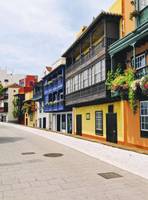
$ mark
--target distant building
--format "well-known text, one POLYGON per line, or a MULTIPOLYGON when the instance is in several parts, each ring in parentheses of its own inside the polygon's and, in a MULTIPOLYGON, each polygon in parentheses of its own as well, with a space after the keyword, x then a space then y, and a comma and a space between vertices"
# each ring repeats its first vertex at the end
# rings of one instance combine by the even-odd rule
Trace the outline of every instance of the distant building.
POLYGON ((0 67, 0 81, 4 87, 5 87, 11 84, 16 83, 18 84, 20 79, 24 78, 25 75, 21 74, 16 74, 10 73, 5 69, 1 69, 0 67))
POLYGON ((25 124, 25 120, 24 111, 23 113, 22 108, 24 104, 25 98, 25 94, 31 92, 38 79, 39 78, 35 75, 28 75, 23 78, 24 79, 19 80, 19 85, 20 87, 18 93, 16 94, 14 99, 16 103, 15 104, 16 117, 19 123, 21 124, 25 124))
POLYGON ((5 88, 4 89, 3 93, 0 97, 0 121, 5 122, 17 122, 17 120, 14 116, 13 114, 14 110, 14 95, 18 94, 19 89, 20 87, 19 85, 14 83, 15 84, 10 85, 5 88))

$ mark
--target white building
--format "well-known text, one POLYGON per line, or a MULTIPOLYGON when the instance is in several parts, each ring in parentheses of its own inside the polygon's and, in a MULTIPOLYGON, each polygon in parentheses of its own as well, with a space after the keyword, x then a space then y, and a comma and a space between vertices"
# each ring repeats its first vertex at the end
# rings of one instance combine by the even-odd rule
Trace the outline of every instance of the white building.
POLYGON ((19 83, 19 80, 24 78, 26 76, 22 74, 16 74, 10 73, 5 69, 1 69, 0 67, 0 81, 4 87, 5 87, 11 84, 15 83, 19 83))
POLYGON ((4 89, 3 95, 0 96, 0 121, 7 122, 15 122, 17 121, 16 117, 15 119, 13 115, 14 107, 13 101, 14 99, 14 95, 18 94, 18 92, 19 88, 20 88, 18 84, 14 84, 10 85, 5 88, 4 89))

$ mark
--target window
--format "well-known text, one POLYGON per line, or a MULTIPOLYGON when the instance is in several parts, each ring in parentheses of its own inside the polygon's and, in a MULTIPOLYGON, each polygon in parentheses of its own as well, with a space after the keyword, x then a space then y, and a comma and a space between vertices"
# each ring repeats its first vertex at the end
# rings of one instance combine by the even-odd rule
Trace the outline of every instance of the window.
POLYGON ((103 59, 88 69, 75 76, 66 82, 66 94, 70 94, 71 93, 82 89, 95 84, 105 80, 106 75, 105 60, 103 59))
POLYGON ((91 67, 88 71, 88 83, 90 87, 92 83, 92 70, 91 67))
POLYGON ((96 134, 103 135, 103 112, 101 111, 96 111, 95 116, 95 124, 96 128, 95 126, 96 132, 96 134))
POLYGON ((84 86, 83 81, 84 77, 84 73, 83 71, 80 75, 81 79, 80 77, 81 81, 81 88, 82 90, 84 86))
POLYGON ((140 11, 143 10, 147 5, 148 7, 148 0, 139 0, 139 7, 140 11))
POLYGON ((78 78, 78 90, 82 89, 81 88, 81 75, 79 73, 78 78))
POLYGON ((140 111, 141 125, 141 131, 147 132, 148 135, 148 101, 142 101, 141 104, 140 111))
POLYGON ((62 114, 62 130, 66 130, 66 118, 65 114, 62 114))
POLYGON ((95 78, 94 80, 95 76, 95 67, 93 65, 92 70, 92 86, 95 82, 95 78))
POLYGON ((73 79, 71 79, 70 82, 70 93, 74 92, 73 91, 73 79))
POLYGON ((74 91, 77 91, 78 90, 79 82, 78 84, 79 79, 78 81, 78 75, 74 77, 74 91))
POLYGON ((95 83, 101 82, 101 62, 97 62, 99 63, 95 64, 95 83))
POLYGON ((105 65, 105 60, 104 58, 101 62, 101 68, 102 74, 101 79, 103 82, 106 78, 106 72, 105 68, 106 70, 105 65))
MULTIPOLYGON (((142 68, 146 66, 146 61, 145 54, 140 54, 142 55, 136 56, 135 61, 135 68, 138 69, 142 68)), ((132 59, 132 64, 134 67, 134 59, 132 59)))
POLYGON ((88 87, 88 70, 86 70, 83 72, 84 76, 83 82, 84 88, 87 87, 88 87))
POLYGON ((70 81, 69 79, 66 83, 66 94, 69 94, 70 92, 70 81))

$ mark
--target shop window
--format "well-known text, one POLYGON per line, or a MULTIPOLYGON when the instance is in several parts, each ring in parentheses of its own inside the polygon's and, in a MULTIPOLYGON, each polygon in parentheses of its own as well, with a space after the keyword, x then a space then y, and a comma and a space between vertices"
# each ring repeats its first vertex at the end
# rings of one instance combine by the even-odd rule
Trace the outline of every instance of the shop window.
POLYGON ((103 112, 101 111, 96 111, 95 116, 95 127, 96 131, 95 129, 96 134, 101 135, 103 135, 103 112))
POLYGON ((141 127, 141 136, 144 137, 148 137, 148 101, 142 101, 140 104, 140 117, 141 121, 140 119, 141 127))
POLYGON ((66 130, 66 115, 64 113, 62 116, 62 130, 66 130))

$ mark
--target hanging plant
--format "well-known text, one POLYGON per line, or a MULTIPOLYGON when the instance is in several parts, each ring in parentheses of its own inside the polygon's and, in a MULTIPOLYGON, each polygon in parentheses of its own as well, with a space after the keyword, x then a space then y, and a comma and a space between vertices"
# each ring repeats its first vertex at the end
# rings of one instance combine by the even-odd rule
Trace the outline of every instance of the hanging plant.
POLYGON ((145 95, 148 95, 148 75, 146 76, 141 78, 140 83, 140 87, 142 91, 145 95))
POLYGON ((112 92, 118 92, 121 98, 122 99, 126 97, 127 96, 129 100, 130 104, 131 107, 134 113, 136 112, 137 108, 137 103, 136 92, 135 88, 134 89, 132 88, 136 86, 132 84, 135 80, 135 70, 133 68, 129 67, 121 75, 120 71, 122 70, 117 69, 118 71, 118 73, 115 72, 116 76, 115 75, 115 79, 113 74, 111 75, 109 74, 110 77, 107 80, 109 81, 105 84, 107 84, 112 92))

